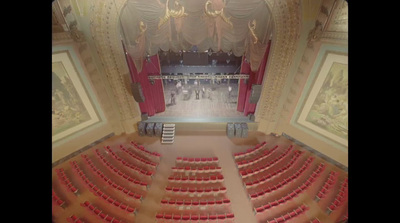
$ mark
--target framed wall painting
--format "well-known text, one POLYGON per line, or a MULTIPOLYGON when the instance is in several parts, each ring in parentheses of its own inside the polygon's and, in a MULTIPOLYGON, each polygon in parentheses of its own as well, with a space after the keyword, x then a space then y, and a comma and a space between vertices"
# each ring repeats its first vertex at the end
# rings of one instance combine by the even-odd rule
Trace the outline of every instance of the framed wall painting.
POLYGON ((346 150, 348 146, 348 57, 347 52, 331 50, 327 47, 321 50, 311 71, 310 75, 291 121, 291 124, 322 140, 326 141, 343 150, 346 150))
POLYGON ((73 47, 69 46, 70 47, 59 47, 53 48, 52 59, 52 141, 53 143, 62 139, 80 132, 98 123, 102 122, 103 116, 92 89, 87 79, 83 68, 78 56, 73 47))

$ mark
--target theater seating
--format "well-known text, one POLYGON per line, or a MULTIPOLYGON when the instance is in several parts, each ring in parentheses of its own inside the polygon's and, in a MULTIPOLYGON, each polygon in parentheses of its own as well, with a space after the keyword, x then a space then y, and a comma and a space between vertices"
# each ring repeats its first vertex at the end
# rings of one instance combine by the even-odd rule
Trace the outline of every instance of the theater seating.
POLYGON ((339 191, 336 196, 334 200, 328 208, 328 214, 335 210, 346 202, 348 197, 347 195, 348 191, 348 178, 345 178, 342 183, 339 191))
POLYGON ((246 158, 250 156, 254 155, 259 152, 263 151, 266 147, 264 146, 268 143, 265 141, 264 141, 251 148, 247 149, 245 152, 241 152, 235 153, 233 155, 235 159, 246 158))
POLYGON ((86 208, 93 214, 97 216, 101 219, 107 221, 105 222, 115 223, 119 223, 122 221, 114 217, 109 215, 105 212, 99 208, 93 205, 88 201, 83 202, 85 203, 81 203, 81 206, 86 208))
MULTIPOLYGON (((290 212, 279 216, 273 216, 271 210, 285 210, 286 205, 291 206, 307 197, 315 198, 314 202, 324 199, 329 192, 332 191, 338 179, 339 175, 338 171, 327 171, 327 166, 325 162, 315 162, 317 158, 306 151, 297 149, 292 145, 285 146, 275 145, 269 145, 270 149, 266 148, 266 144, 258 144, 253 148, 246 151, 233 154, 238 170, 239 175, 243 181, 243 185, 253 206, 253 211, 257 218, 258 222, 271 222, 275 223, 287 221, 307 211, 308 207, 304 204, 290 212)), ((347 196, 345 187, 340 187, 342 188, 327 209, 328 214, 336 210, 344 203, 347 196)), ((310 222, 321 222, 318 218, 306 215, 297 221, 302 222, 306 219, 310 222)), ((341 216, 330 219, 334 221, 346 218, 341 216)), ((347 186, 346 181, 342 185, 347 186)), ((297 222, 294 219, 289 222, 297 222)))
MULTIPOLYGON (((151 178, 154 174, 154 173, 155 172, 142 169, 140 167, 136 166, 133 164, 129 163, 118 156, 114 153, 111 153, 112 157, 120 163, 125 166, 134 171, 140 176, 147 177, 151 178)), ((95 149, 96 154, 98 158, 102 161, 104 165, 115 171, 115 167, 101 154, 99 149, 95 149)))
POLYGON ((78 190, 72 183, 66 175, 63 168, 57 168, 59 169, 55 169, 55 173, 56 172, 59 179, 61 183, 67 187, 69 191, 74 192, 72 193, 77 194, 78 190))
MULTIPOLYGON (((158 175, 161 155, 150 151, 132 141, 127 144, 100 147, 75 157, 63 167, 54 168, 53 178, 57 188, 53 189, 53 209, 59 213, 66 213, 55 222, 88 222, 98 217, 98 222, 135 222, 143 200, 147 194, 157 172, 157 184, 162 178, 166 184, 159 205, 154 205, 155 214, 152 222, 176 223, 230 223, 237 222, 231 206, 234 200, 227 191, 225 173, 225 166, 221 167, 219 158, 215 156, 201 157, 178 156, 168 176, 162 171, 163 176, 158 175), (62 195, 57 197, 56 192, 62 195), (82 211, 76 212, 81 207, 82 211)), ((264 141, 242 152, 233 153, 233 160, 236 164, 238 177, 242 179, 244 190, 247 194, 257 222, 277 223, 282 222, 342 222, 348 219, 347 209, 348 185, 347 174, 315 155, 294 145, 275 145, 264 141), (308 209, 318 207, 318 211, 308 209)))
POLYGON ((84 223, 84 221, 83 221, 75 215, 71 215, 71 216, 67 218, 68 223, 69 222, 78 223, 84 223))
POLYGON ((168 184, 165 189, 166 190, 165 197, 161 201, 161 208, 156 215, 157 222, 216 222, 234 222, 234 216, 230 209, 231 200, 226 197, 226 189, 224 185, 224 177, 222 174, 221 167, 218 166, 218 157, 177 157, 174 168, 172 166, 172 175, 168 177, 168 184))
POLYGON ((302 205, 295 209, 290 212, 289 212, 284 215, 282 215, 273 219, 267 221, 267 223, 279 223, 287 221, 297 217, 298 216, 306 212, 309 208, 304 204, 302 204, 302 205))
POLYGON ((65 205, 65 201, 58 197, 53 188, 52 191, 52 196, 53 200, 57 205, 63 207, 64 209, 65 205))
MULTIPOLYGON (((113 198, 102 191, 101 191, 99 187, 92 183, 89 179, 84 173, 81 169, 76 161, 71 161, 70 163, 75 173, 81 177, 89 191, 93 193, 96 196, 106 201, 111 205, 111 204, 129 213, 135 213, 135 208, 133 208, 128 205, 113 198)), ((141 197, 137 197, 140 196, 131 192, 130 192, 126 195, 133 197, 139 201, 141 197)))
MULTIPOLYGON (((157 152, 151 152, 147 150, 144 146, 138 144, 137 142, 131 141, 130 144, 133 145, 133 149, 137 152, 151 160, 155 160, 155 162, 160 162, 161 158, 161 154, 157 152)), ((120 145, 120 147, 123 147, 123 145, 120 145)))

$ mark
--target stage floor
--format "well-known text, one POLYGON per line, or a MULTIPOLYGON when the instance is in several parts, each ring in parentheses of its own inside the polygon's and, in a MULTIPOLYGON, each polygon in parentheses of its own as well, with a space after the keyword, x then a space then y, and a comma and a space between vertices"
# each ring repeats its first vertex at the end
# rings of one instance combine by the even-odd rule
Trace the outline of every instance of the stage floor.
POLYGON ((171 92, 176 90, 176 85, 172 82, 164 83, 164 91, 166 106, 166 112, 158 113, 151 117, 153 119, 159 119, 164 120, 164 118, 180 120, 185 119, 185 121, 198 122, 227 122, 233 119, 230 118, 239 118, 239 121, 245 121, 249 119, 241 112, 237 111, 238 83, 229 83, 232 88, 231 95, 228 94, 228 83, 213 84, 200 84, 198 88, 200 90, 199 99, 196 99, 195 89, 196 89, 195 85, 191 85, 189 84, 183 85, 184 90, 189 92, 185 94, 181 89, 175 96, 176 105, 171 103, 171 92), (205 92, 203 95, 202 89, 204 86, 205 92))

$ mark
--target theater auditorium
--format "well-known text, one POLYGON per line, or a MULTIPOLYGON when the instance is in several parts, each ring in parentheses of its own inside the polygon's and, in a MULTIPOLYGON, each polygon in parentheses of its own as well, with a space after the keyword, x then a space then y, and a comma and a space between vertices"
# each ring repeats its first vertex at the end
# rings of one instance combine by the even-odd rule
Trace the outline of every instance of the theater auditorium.
POLYGON ((348 200, 348 2, 342 0, 65 0, 52 1, 52 114, 52 177, 52 222, 57 223, 69 222, 152 223, 344 223, 349 219, 348 200))

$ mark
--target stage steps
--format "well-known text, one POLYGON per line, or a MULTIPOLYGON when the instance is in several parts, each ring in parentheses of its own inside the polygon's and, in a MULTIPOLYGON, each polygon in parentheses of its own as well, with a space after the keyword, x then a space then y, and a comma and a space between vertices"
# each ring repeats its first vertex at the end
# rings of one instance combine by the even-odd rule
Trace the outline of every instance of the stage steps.
POLYGON ((170 144, 172 144, 174 142, 175 130, 175 124, 163 124, 162 139, 161 143, 170 144))

